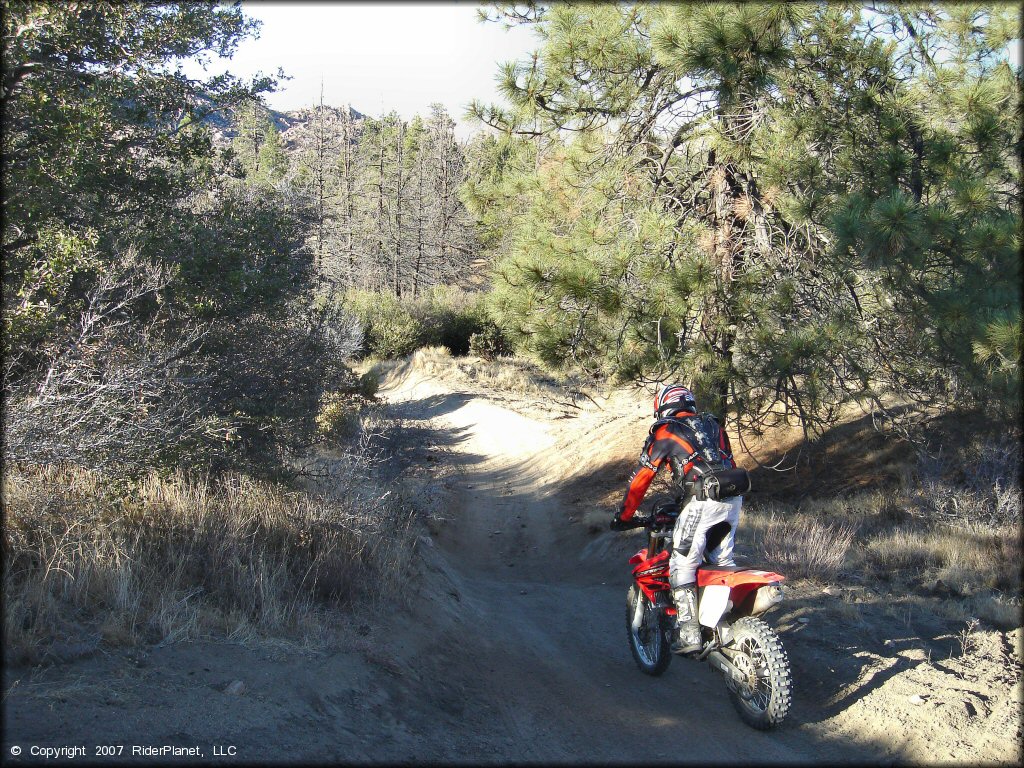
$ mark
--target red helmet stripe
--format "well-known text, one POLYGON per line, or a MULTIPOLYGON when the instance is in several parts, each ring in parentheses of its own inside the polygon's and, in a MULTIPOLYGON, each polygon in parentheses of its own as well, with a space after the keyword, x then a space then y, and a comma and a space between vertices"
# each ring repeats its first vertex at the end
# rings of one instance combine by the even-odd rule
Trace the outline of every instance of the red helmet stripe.
POLYGON ((655 415, 657 416, 665 405, 680 401, 687 400, 691 402, 695 400, 691 391, 685 387, 678 385, 667 385, 660 390, 655 399, 655 415))

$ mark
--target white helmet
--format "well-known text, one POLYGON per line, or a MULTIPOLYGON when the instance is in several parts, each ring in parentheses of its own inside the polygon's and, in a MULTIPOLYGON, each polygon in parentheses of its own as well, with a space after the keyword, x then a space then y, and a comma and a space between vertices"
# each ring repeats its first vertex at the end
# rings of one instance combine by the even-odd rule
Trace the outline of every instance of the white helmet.
POLYGON ((685 410, 692 413, 696 413, 696 403, 693 393, 687 388, 677 384, 670 384, 662 387, 656 396, 654 402, 654 419, 662 417, 667 411, 685 410))

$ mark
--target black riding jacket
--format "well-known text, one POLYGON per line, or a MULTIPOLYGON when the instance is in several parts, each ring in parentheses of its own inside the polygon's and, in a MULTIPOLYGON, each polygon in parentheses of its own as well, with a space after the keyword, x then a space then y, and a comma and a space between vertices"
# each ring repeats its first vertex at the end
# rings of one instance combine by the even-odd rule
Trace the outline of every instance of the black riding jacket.
POLYGON ((629 485, 621 506, 619 517, 624 520, 631 519, 641 503, 653 479, 661 467, 667 462, 672 472, 674 481, 680 484, 696 479, 693 469, 695 461, 702 461, 713 467, 736 467, 728 437, 713 415, 681 411, 653 422, 636 467, 631 475, 629 485))

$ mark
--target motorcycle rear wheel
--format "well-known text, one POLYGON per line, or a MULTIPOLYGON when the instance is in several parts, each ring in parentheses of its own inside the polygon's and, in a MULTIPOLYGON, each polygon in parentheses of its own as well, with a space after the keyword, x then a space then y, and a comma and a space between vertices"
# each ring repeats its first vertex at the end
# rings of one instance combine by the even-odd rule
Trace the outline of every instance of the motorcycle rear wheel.
POLYGON ((630 649, 636 663, 643 673, 653 676, 659 676, 665 672, 672 659, 668 637, 670 630, 670 622, 657 605, 651 603, 634 583, 630 588, 627 595, 626 626, 630 649), (633 620, 637 610, 641 612, 639 627, 634 631, 633 620))
POLYGON ((760 619, 748 616, 737 620, 732 626, 734 634, 733 652, 728 654, 732 663, 749 676, 746 684, 738 684, 727 678, 730 698, 736 710, 745 723, 758 730, 768 730, 782 722, 790 709, 792 697, 792 678, 790 664, 786 652, 774 630, 760 619))

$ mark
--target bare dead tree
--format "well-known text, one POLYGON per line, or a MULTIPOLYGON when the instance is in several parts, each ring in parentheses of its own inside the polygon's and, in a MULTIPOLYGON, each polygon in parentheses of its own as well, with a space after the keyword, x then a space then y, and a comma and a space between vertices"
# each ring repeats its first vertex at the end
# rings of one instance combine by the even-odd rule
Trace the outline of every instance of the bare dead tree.
POLYGON ((173 330, 163 310, 149 311, 147 306, 169 285, 173 273, 162 265, 139 260, 132 250, 120 262, 102 273, 88 294, 77 326, 67 338, 51 340, 47 360, 38 375, 5 382, 5 459, 27 463, 75 462, 120 473, 142 466, 152 455, 184 443, 222 438, 214 421, 202 417, 200 404, 189 396, 190 378, 187 358, 197 347, 205 332, 194 324, 173 330))

